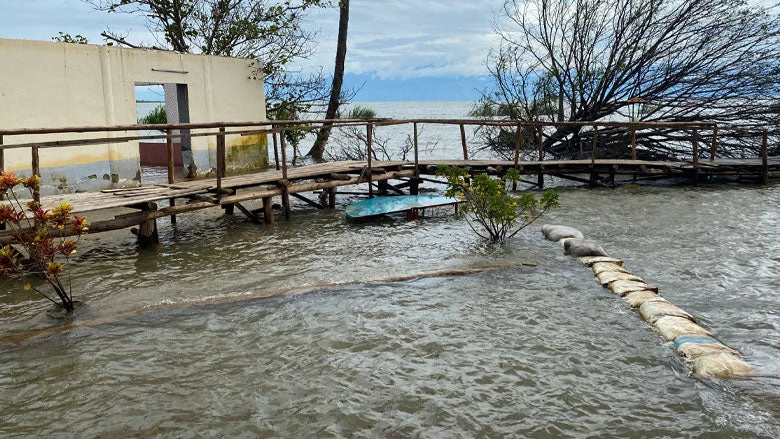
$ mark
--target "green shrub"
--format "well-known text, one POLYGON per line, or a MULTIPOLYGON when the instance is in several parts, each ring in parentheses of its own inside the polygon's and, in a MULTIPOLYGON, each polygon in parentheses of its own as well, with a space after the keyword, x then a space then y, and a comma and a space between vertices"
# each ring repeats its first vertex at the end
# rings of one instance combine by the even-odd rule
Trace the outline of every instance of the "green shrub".
POLYGON ((372 109, 368 107, 364 107, 359 105, 354 106, 346 115, 347 116, 342 118, 347 119, 372 119, 376 118, 376 112, 372 109))
POLYGON ((459 198, 465 202, 461 210, 473 231, 483 238, 500 242, 512 237, 518 232, 532 223, 550 209, 559 207, 558 194, 554 189, 548 189, 538 199, 531 192, 523 192, 517 198, 508 194, 506 188, 507 183, 520 180, 518 170, 511 169, 501 178, 492 178, 486 174, 468 175, 464 169, 452 166, 438 166, 437 175, 445 177, 448 185, 446 195, 459 198))
POLYGON ((138 124, 167 124, 168 122, 166 109, 165 109, 164 105, 160 105, 151 111, 150 113, 143 117, 138 119, 138 124))

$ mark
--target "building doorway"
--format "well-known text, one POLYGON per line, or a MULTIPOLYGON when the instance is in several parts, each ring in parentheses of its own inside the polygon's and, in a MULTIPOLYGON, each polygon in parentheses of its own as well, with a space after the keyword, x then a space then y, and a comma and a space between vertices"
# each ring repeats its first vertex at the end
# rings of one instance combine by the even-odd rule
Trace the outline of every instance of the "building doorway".
MULTIPOLYGON (((187 84, 139 82, 135 84, 136 109, 138 124, 174 124, 190 122, 189 103, 187 84)), ((166 140, 162 139, 147 139, 139 142, 139 153, 143 181, 146 183, 166 180, 168 160, 166 140)), ((174 170, 177 179, 188 177, 195 174, 195 169, 192 165, 192 145, 191 138, 187 136, 191 130, 174 130, 173 135, 185 135, 174 139, 174 170)), ((139 132, 139 135, 165 135, 165 131, 152 130, 139 132)))

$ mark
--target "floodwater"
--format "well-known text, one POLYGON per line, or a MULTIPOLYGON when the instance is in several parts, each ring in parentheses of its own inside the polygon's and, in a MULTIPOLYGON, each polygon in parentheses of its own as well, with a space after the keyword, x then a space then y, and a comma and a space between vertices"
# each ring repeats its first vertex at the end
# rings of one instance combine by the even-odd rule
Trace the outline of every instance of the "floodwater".
POLYGON ((698 187, 626 187, 613 190, 561 189, 562 208, 539 221, 577 226, 678 305, 690 312, 727 344, 740 350, 759 376, 750 380, 723 382, 692 377, 682 359, 617 297, 598 285, 590 270, 564 255, 559 245, 544 241, 535 224, 504 245, 485 244, 447 210, 416 221, 391 220, 361 224, 346 224, 342 210, 316 211, 297 204, 291 220, 268 226, 252 224, 239 214, 228 218, 218 209, 180 216, 177 227, 160 220, 161 244, 155 249, 137 249, 128 231, 86 237, 72 266, 74 291, 87 305, 76 320, 84 325, 11 343, 8 336, 30 336, 38 329, 60 325, 44 315, 48 305, 22 291, 20 283, 0 282, 0 389, 0 437, 504 437, 645 437, 768 438, 780 435, 780 187, 718 185, 698 187), (514 267, 460 276, 429 277, 400 282, 376 280, 410 274, 497 266, 514 267), (260 299, 249 297, 298 287, 352 281, 356 284, 260 299))

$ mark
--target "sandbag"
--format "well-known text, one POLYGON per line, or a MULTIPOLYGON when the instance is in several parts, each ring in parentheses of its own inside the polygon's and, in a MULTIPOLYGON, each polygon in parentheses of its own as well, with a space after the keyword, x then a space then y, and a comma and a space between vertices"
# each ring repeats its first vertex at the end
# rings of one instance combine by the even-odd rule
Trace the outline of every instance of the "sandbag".
POLYGON ((660 298, 659 299, 645 302, 639 309, 640 314, 644 320, 652 324, 662 317, 671 316, 682 317, 695 322, 695 319, 687 312, 664 299, 660 298))
POLYGON ((560 225, 551 225, 547 224, 542 226, 541 230, 544 235, 548 240, 555 241, 559 241, 565 238, 574 238, 583 239, 584 235, 578 230, 571 227, 560 225))
POLYGON ((692 360, 693 365, 692 369, 694 373, 701 376, 722 379, 749 376, 753 370, 751 366, 744 361, 739 356, 729 352, 720 352, 698 357, 692 360))
POLYGON ((616 258, 601 256, 585 256, 579 258, 580 262, 589 267, 590 267, 595 263, 602 262, 606 262, 613 263, 619 266, 622 266, 623 262, 622 260, 616 258))
MULTIPOLYGON (((658 318, 653 325, 654 329, 658 332, 665 341, 673 341, 681 336, 688 335, 700 335, 713 337, 711 333, 697 324, 684 317, 676 316, 665 316, 658 318)), ((644 306, 650 302, 646 302, 644 306)))
POLYGON ((658 288, 654 286, 649 285, 643 282, 634 281, 628 280, 617 280, 607 285, 612 292, 621 296, 625 296, 629 293, 636 291, 647 290, 652 291, 658 293, 658 288))
POLYGON ((678 337, 674 340, 675 348, 679 354, 689 359, 694 359, 701 356, 722 352, 728 352, 738 356, 737 351, 721 343, 712 337, 700 335, 683 335, 678 337))
POLYGON ((600 273, 596 276, 599 282, 603 286, 605 286, 612 282, 619 280, 629 280, 633 281, 644 282, 645 281, 641 278, 630 273, 611 271, 605 271, 600 273))
POLYGON ((637 291, 631 292, 624 296, 624 300, 629 306, 633 308, 637 308, 649 300, 653 300, 661 298, 658 294, 652 291, 646 290, 637 291))
POLYGON ((603 272, 608 271, 620 272, 627 273, 631 273, 626 269, 618 264, 610 262, 596 262, 590 266, 595 276, 603 272))
POLYGON ((581 239, 568 239, 564 245, 564 253, 575 257, 592 256, 609 256, 607 252, 603 248, 597 241, 581 239))

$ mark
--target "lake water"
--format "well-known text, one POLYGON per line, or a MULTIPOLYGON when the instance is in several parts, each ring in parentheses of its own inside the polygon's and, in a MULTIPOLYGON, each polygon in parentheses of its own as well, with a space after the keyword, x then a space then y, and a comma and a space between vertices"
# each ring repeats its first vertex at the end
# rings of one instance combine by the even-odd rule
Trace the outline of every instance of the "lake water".
MULTIPOLYGON (((0 435, 7 437, 131 436, 138 437, 643 437, 770 438, 780 435, 780 186, 705 185, 697 188, 664 186, 596 190, 561 187, 561 208, 539 221, 573 225, 601 243, 638 275, 658 286, 665 297, 691 313, 725 343, 740 350, 757 372, 752 380, 723 382, 699 379, 638 314, 597 283, 589 270, 564 254, 558 244, 544 241, 535 224, 503 245, 485 244, 447 210, 414 222, 391 220, 361 224, 346 224, 342 207, 351 199, 339 197, 339 210, 317 211, 296 203, 291 220, 267 226, 253 224, 240 215, 222 216, 219 208, 180 216, 177 226, 160 220, 161 245, 153 249, 138 249, 127 230, 86 237, 72 266, 74 292, 89 305, 76 320, 83 325, 31 338, 40 330, 58 325, 43 314, 48 305, 24 292, 20 283, 0 280, 0 435), (371 281, 401 275, 510 265, 514 267, 463 276, 428 277, 404 282, 371 281), (257 300, 250 297, 312 285, 312 291, 257 300), (354 281, 350 286, 315 287, 354 281)), ((379 116, 408 117, 409 103, 378 103, 379 116)), ((451 104, 427 103, 417 108, 432 113, 451 104)), ((437 117, 463 117, 454 104, 437 117)))

